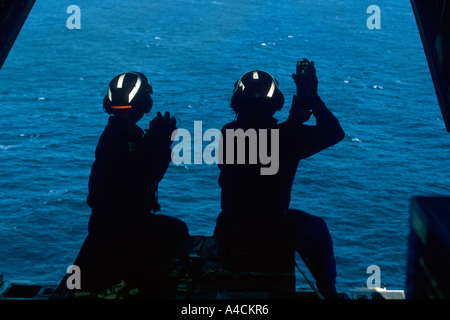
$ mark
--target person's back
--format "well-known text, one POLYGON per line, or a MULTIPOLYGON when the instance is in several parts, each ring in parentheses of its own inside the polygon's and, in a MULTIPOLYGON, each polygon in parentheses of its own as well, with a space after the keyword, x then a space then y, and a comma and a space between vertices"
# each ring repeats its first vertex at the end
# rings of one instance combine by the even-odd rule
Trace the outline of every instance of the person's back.
POLYGON ((175 120, 167 111, 163 117, 158 111, 157 117, 150 122, 150 128, 144 132, 136 123, 146 113, 150 112, 153 102, 151 97, 152 89, 146 77, 142 73, 131 72, 118 75, 111 82, 104 100, 104 109, 110 116, 108 123, 100 138, 97 146, 89 180, 89 192, 86 203, 92 208, 88 229, 89 234, 77 260, 89 272, 84 272, 84 282, 87 286, 100 287, 115 280, 120 281, 121 277, 137 275, 143 266, 138 263, 152 258, 163 259, 176 256, 182 248, 184 242, 189 236, 186 224, 181 220, 156 213, 159 209, 157 194, 158 186, 168 168, 171 158, 171 133, 176 129, 175 120))
POLYGON ((125 211, 129 212, 128 218, 133 215, 142 215, 157 209, 157 203, 156 194, 159 180, 152 176, 159 172, 165 172, 164 167, 156 167, 152 160, 165 158, 170 157, 170 149, 166 150, 152 158, 151 153, 146 150, 139 150, 146 148, 143 130, 135 124, 114 116, 109 118, 108 123, 99 140, 95 154, 95 160, 91 170, 89 182, 89 194, 87 200, 88 204, 93 210, 89 228, 92 233, 96 229, 106 227, 106 219, 120 218, 121 212, 125 211), (97 215, 107 214, 107 216, 97 217, 97 215))
MULTIPOLYGON (((308 102, 316 119, 316 126, 310 126, 302 124, 310 115, 302 115, 297 109, 298 98, 294 97, 290 118, 286 122, 280 123, 272 116, 283 106, 284 98, 275 79, 263 71, 255 70, 244 75, 236 82, 231 105, 237 114, 236 120, 225 125, 222 130, 223 142, 222 147, 224 163, 219 165, 220 170, 219 183, 221 190, 221 203, 222 211, 218 217, 214 235, 223 245, 243 245, 247 243, 264 245, 286 241, 290 243, 296 243, 287 231, 294 212, 289 209, 291 190, 299 161, 312 155, 342 140, 344 134, 337 120, 318 97, 308 102), (253 130, 256 135, 255 141, 246 141, 246 164, 236 164, 236 158, 231 165, 227 160, 228 146, 232 145, 227 139, 234 136, 226 134, 240 129, 248 133, 253 130), (258 160, 255 164, 248 163, 251 147, 250 143, 257 143, 258 160), (274 169, 267 174, 263 174, 261 169, 270 165, 274 169), (259 161, 269 155, 272 163, 259 161)), ((235 146, 234 156, 238 157, 239 148, 235 146)), ((293 232, 300 232, 298 225, 293 232)), ((237 138, 234 142, 239 143, 237 138)))

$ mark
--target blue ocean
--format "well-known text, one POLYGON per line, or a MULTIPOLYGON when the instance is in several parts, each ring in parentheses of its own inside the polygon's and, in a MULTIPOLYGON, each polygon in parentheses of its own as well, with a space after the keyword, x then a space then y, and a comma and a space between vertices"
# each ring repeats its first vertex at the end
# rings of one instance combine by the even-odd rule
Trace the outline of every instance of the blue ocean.
MULTIPOLYGON (((221 127, 234 118, 229 103, 234 83, 245 71, 261 68, 276 77, 286 98, 285 107, 275 115, 281 121, 286 120, 295 86, 291 78, 297 59, 304 57, 314 61, 319 81, 319 94, 339 120, 346 134, 342 142, 301 162, 293 185, 291 206, 325 218, 333 239, 338 273, 337 288, 365 287, 368 276, 367 269, 370 265, 380 266, 381 286, 390 289, 405 288, 410 201, 414 195, 450 195, 450 166, 450 137, 446 131, 416 24, 409 1, 365 1, 287 0, 283 1, 187 0, 122 1, 114 0, 38 0, 35 5, 0 73, 0 271, 6 279, 59 282, 75 259, 86 236, 90 210, 86 203, 88 181, 96 145, 109 117, 102 111, 102 100, 110 80, 119 73, 139 70, 147 75, 153 86, 154 108, 138 124, 145 129, 157 111, 168 111, 177 118, 179 127, 194 132, 194 121, 201 121, 203 130, 221 127), (372 15, 366 11, 371 4, 380 7, 380 29, 369 29, 367 21, 372 15), (69 28, 74 12, 67 9, 72 5, 79 6, 80 28, 69 28)), ((158 190, 162 213, 185 220, 192 235, 212 235, 220 207, 219 170, 215 164, 171 164, 158 190)))

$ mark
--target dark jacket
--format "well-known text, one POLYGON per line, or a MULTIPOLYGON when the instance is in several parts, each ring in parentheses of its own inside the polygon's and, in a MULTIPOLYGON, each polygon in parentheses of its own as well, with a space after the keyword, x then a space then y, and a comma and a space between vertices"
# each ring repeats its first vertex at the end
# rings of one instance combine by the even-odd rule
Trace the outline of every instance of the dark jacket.
MULTIPOLYGON (((245 234, 251 238, 251 230, 270 230, 280 224, 284 214, 289 207, 291 196, 291 189, 298 165, 300 160, 311 156, 341 141, 344 137, 344 133, 337 119, 320 100, 313 112, 317 124, 313 126, 287 121, 279 124, 275 118, 260 118, 239 116, 236 120, 225 125, 222 130, 223 140, 223 164, 219 164, 220 171, 219 182, 221 189, 221 203, 222 211, 218 218, 215 233, 217 237, 233 237, 239 234, 245 234), (278 172, 273 175, 262 175, 260 170, 263 165, 259 162, 255 164, 227 164, 226 159, 227 129, 236 129, 241 128, 245 131, 250 128, 257 129, 279 129, 279 165, 278 172)), ((274 149, 270 145, 269 150, 274 149)), ((270 142, 270 138, 266 139, 270 142)))
POLYGON ((89 228, 90 232, 95 228, 105 226, 109 223, 116 223, 158 210, 157 195, 157 188, 169 165, 171 157, 170 148, 163 148, 157 145, 152 145, 144 135, 144 131, 134 123, 128 123, 115 116, 111 116, 106 127, 99 140, 95 153, 95 160, 92 167, 89 182, 89 194, 87 198, 87 203, 92 209, 92 213, 89 228))

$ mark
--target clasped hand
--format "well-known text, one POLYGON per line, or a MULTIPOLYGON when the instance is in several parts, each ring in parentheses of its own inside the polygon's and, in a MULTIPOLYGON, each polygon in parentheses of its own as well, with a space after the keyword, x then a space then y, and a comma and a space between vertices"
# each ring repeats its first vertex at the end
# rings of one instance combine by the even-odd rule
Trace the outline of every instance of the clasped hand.
POLYGON ((313 61, 311 61, 308 67, 303 75, 293 74, 292 73, 292 77, 296 85, 297 89, 297 94, 293 96, 292 106, 291 107, 288 120, 298 123, 303 123, 309 120, 312 114, 315 102, 317 101, 318 95, 318 81, 313 61))
POLYGON ((150 140, 152 144, 156 144, 165 147, 170 148, 172 141, 171 137, 173 132, 177 128, 176 121, 175 117, 171 117, 167 110, 163 116, 159 111, 156 117, 149 122, 149 128, 146 133, 146 137, 150 140))

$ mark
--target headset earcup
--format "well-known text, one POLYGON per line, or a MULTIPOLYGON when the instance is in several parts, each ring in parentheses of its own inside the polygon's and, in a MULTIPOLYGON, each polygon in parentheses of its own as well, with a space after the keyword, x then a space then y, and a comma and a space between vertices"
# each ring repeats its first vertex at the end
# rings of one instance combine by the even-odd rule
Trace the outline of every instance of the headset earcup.
POLYGON ((150 111, 152 108, 153 104, 153 100, 150 94, 146 96, 143 106, 143 112, 146 113, 150 112, 150 111))
POLYGON ((232 110, 236 113, 239 113, 238 106, 238 102, 237 104, 238 99, 237 95, 239 94, 236 92, 234 92, 231 98, 230 102, 230 106, 232 110))
POLYGON ((251 99, 250 99, 246 96, 242 90, 238 89, 232 94, 230 105, 233 111, 237 114, 241 113, 242 111, 243 106, 245 106, 249 103, 251 103, 251 99))
POLYGON ((279 111, 283 108, 285 99, 283 94, 279 88, 279 83, 277 79, 273 78, 273 81, 275 81, 277 86, 276 87, 274 96, 275 100, 274 98, 275 111, 279 111))
POLYGON ((276 111, 280 111, 283 108, 284 104, 284 96, 281 91, 277 89, 276 95, 275 93, 276 98, 275 103, 274 101, 276 111))
POLYGON ((141 100, 143 101, 139 101, 139 103, 142 107, 142 112, 145 113, 149 113, 152 108, 153 104, 153 100, 151 95, 153 92, 152 88, 145 75, 138 73, 142 78, 144 82, 146 87, 145 90, 147 94, 140 95, 142 96, 141 100))
POLYGON ((109 99, 108 95, 106 95, 103 100, 103 107, 104 111, 108 114, 112 114, 111 101, 109 99))

